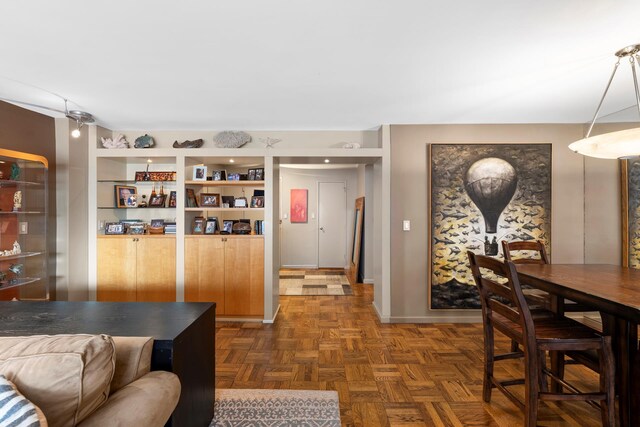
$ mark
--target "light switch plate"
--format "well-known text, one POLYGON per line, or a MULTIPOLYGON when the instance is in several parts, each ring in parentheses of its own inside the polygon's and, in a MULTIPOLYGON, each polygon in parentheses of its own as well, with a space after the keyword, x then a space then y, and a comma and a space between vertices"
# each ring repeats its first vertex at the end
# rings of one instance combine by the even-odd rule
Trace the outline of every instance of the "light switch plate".
POLYGON ((410 220, 403 220, 403 231, 410 231, 410 220))
POLYGON ((28 222, 19 222, 19 234, 28 234, 28 222))
POLYGON ((284 213, 283 218, 286 219, 288 218, 288 214, 286 213, 284 213))

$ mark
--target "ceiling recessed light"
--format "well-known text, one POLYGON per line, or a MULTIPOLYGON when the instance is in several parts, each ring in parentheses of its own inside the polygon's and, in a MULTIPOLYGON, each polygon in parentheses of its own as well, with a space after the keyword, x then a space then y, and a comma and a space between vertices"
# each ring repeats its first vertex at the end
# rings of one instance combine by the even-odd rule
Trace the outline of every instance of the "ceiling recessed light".
POLYGON ((325 159, 324 162, 325 163, 330 163, 330 160, 329 159, 325 159))
POLYGON ((151 163, 154 161, 151 159, 147 159, 147 163, 151 163))
POLYGON ((229 159, 229 163, 233 163, 236 161, 233 159, 229 159))

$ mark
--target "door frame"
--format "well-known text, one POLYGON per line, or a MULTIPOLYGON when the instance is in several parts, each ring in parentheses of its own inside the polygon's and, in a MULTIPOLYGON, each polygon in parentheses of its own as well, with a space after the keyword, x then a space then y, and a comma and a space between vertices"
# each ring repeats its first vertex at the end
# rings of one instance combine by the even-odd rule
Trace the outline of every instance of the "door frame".
POLYGON ((348 243, 348 230, 347 213, 348 209, 347 202, 347 181, 331 181, 317 181, 317 198, 316 203, 317 209, 317 225, 316 229, 317 233, 317 241, 316 250, 317 260, 316 264, 318 269, 321 268, 320 263, 320 194, 321 196, 320 188, 321 184, 342 184, 344 191, 344 219, 345 235, 343 240, 344 248, 343 266, 340 268, 348 268, 347 263, 348 243))

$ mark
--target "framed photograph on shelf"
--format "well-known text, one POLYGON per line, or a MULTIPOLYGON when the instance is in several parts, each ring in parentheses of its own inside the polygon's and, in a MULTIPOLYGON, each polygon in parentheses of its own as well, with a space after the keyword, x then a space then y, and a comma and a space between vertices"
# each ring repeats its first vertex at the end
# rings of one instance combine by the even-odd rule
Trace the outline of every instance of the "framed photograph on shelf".
POLYGON ((105 224, 105 232, 104 230, 105 235, 120 235, 124 234, 125 230, 124 224, 119 222, 111 222, 105 224))
POLYGON ((201 207, 220 207, 220 194, 214 193, 202 193, 200 196, 200 203, 201 207))
POLYGON ((172 191, 170 192, 169 201, 169 207, 176 207, 177 203, 176 198, 177 200, 177 195, 176 191, 172 191))
POLYGON ((247 199, 244 197, 234 198, 234 203, 233 207, 238 208, 244 208, 248 207, 247 203, 247 199))
POLYGON ((207 173, 207 167, 205 166, 194 166, 193 173, 193 180, 196 181, 206 181, 207 173))
POLYGON ((215 234, 218 230, 218 218, 216 217, 208 217, 206 221, 205 229, 204 234, 215 234))
POLYGON ((195 191, 192 189, 187 188, 186 190, 185 197, 186 195, 185 206, 188 208, 197 208, 198 204, 196 196, 195 191))
POLYGON ((256 170, 254 169, 248 169, 248 174, 247 172, 248 180, 252 181, 256 179, 255 177, 256 175, 256 170))
POLYGON ((221 232, 221 234, 231 234, 232 232, 233 224, 233 220, 223 220, 223 228, 221 232))
POLYGON ((200 216, 196 216, 198 217, 195 217, 192 223, 192 234, 202 234, 204 233, 205 223, 205 218, 200 216))
POLYGON ((238 173, 232 173, 228 175, 227 180, 230 181, 239 181, 240 179, 240 174, 238 173))
POLYGON ((137 223, 133 224, 130 224, 127 231, 129 235, 130 234, 137 235, 141 235, 145 234, 145 225, 141 223, 137 223))
POLYGON ((214 170, 212 174, 212 180, 215 181, 222 181, 226 180, 226 170, 214 170))
POLYGON ((222 207, 225 208, 229 208, 234 206, 234 196, 223 196, 225 195, 221 196, 222 202, 222 207))
POLYGON ((251 199, 251 208, 263 208, 264 206, 264 197, 262 196, 253 196, 251 199))
POLYGON ((137 189, 133 186, 129 186, 115 185, 115 197, 116 207, 121 208, 126 208, 137 207, 137 189))
POLYGON ((255 180, 260 181, 264 180, 264 168, 256 168, 255 171, 255 180))
POLYGON ((166 195, 164 194, 158 194, 150 196, 148 207, 164 207, 165 205, 166 195))

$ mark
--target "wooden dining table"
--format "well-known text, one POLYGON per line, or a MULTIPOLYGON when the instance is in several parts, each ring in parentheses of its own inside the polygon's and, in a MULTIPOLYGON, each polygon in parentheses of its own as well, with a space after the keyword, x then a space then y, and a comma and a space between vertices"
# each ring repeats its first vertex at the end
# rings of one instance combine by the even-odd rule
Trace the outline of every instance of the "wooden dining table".
POLYGON ((619 421, 621 427, 640 426, 640 353, 638 349, 638 324, 640 324, 640 270, 613 265, 595 264, 547 264, 543 265, 524 264, 516 266, 520 282, 548 292, 556 298, 566 298, 587 305, 600 312, 603 319, 605 332, 612 334, 614 350, 616 357, 616 383, 619 399, 619 421))

